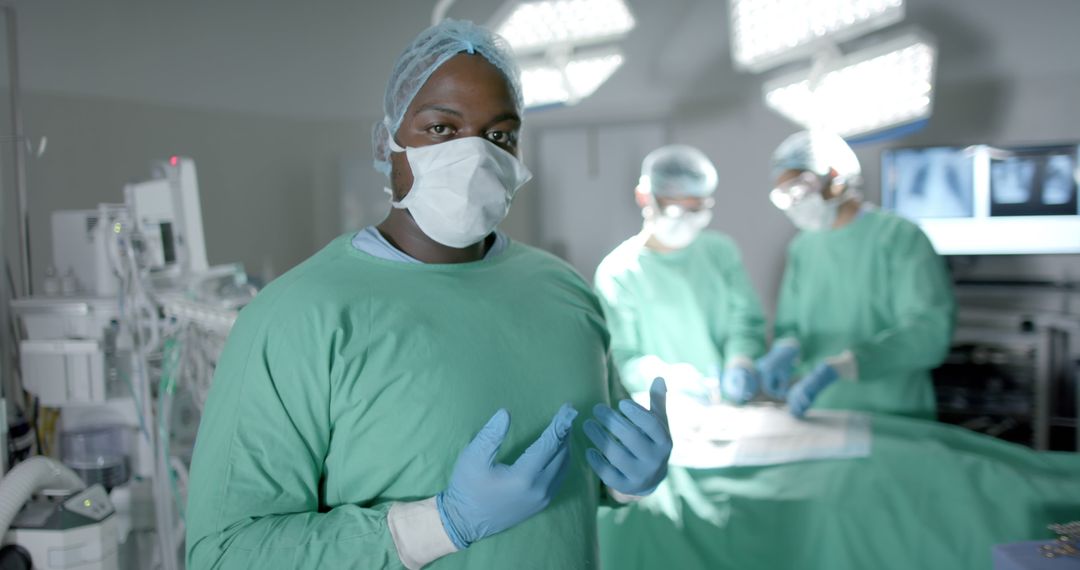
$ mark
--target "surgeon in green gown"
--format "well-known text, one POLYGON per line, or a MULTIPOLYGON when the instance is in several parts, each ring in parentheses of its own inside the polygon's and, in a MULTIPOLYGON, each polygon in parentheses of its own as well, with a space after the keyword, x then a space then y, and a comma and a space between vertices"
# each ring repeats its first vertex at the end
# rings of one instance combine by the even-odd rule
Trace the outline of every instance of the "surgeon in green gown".
POLYGON ((385 119, 374 130, 375 166, 389 176, 392 211, 380 225, 342 236, 268 286, 242 312, 219 361, 195 447, 190 480, 186 546, 188 569, 357 568, 596 568, 598 564, 596 516, 600 503, 631 503, 651 493, 665 477, 671 445, 664 412, 664 381, 653 382, 649 409, 625 399, 610 407, 623 393, 609 355, 609 338, 599 303, 582 279, 560 259, 508 239, 496 226, 506 216, 514 193, 531 175, 516 156, 523 104, 518 69, 504 40, 473 23, 447 20, 420 34, 397 60, 384 102, 385 119), (576 409, 593 416, 575 429, 576 409))
POLYGON ((764 390, 776 396, 785 395, 793 415, 802 416, 811 408, 855 410, 933 418, 936 408, 930 373, 947 355, 953 328, 955 307, 952 284, 945 264, 921 230, 911 222, 873 207, 861 198, 861 168, 851 148, 839 137, 828 132, 804 131, 792 135, 779 146, 772 157, 772 175, 776 185, 769 198, 801 231, 789 246, 778 305, 772 350, 757 363, 764 390))
POLYGON ((718 176, 714 165, 702 151, 686 145, 668 145, 652 151, 643 161, 636 197, 644 219, 641 232, 622 243, 601 262, 595 274, 595 287, 608 319, 614 357, 629 391, 644 391, 653 377, 664 376, 669 387, 706 401, 722 396, 737 405, 748 401, 758 389, 753 361, 763 350, 764 320, 760 303, 744 268, 736 242, 720 232, 705 229, 710 222, 718 176))

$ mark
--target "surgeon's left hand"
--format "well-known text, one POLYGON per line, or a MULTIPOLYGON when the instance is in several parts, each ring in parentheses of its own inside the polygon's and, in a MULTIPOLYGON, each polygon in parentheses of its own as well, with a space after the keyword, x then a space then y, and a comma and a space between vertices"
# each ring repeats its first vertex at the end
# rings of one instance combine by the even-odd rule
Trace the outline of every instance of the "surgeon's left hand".
POLYGON ((826 363, 821 363, 811 373, 805 376, 793 385, 788 392, 787 397, 788 406, 791 414, 798 418, 803 418, 813 402, 824 389, 841 377, 836 368, 826 363))
POLYGON ((758 379, 756 373, 751 369, 740 366, 732 366, 725 369, 720 381, 721 392, 725 398, 736 405, 743 405, 756 395, 758 390, 758 379))
POLYGON ((604 404, 594 406, 594 418, 584 422, 584 432, 597 447, 586 450, 586 457, 592 469, 607 486, 614 490, 627 495, 643 496, 652 492, 666 476, 668 459, 672 449, 672 441, 668 427, 666 411, 666 384, 662 378, 655 378, 650 390, 650 411, 631 400, 625 399, 619 402, 618 407, 621 414, 604 404))

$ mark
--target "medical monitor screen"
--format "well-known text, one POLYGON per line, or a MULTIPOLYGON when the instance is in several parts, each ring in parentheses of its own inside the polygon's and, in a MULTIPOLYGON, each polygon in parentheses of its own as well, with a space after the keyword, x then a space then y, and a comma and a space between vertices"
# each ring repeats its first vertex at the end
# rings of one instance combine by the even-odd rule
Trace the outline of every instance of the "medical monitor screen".
POLYGON ((1056 216, 1077 214, 1077 157, 1071 148, 1052 148, 1021 151, 990 150, 990 216, 1056 216))
POLYGON ((974 164, 973 153, 970 149, 947 147, 932 147, 921 149, 901 149, 893 151, 884 170, 889 178, 886 185, 894 190, 888 194, 889 200, 885 206, 910 219, 972 217, 974 213, 974 201, 973 182, 974 164))
POLYGON ((1080 178, 1080 155, 1077 144, 1007 147, 981 145, 890 149, 882 153, 882 206, 919 224, 941 254, 958 254, 1080 253, 1080 203, 1077 198, 1080 178))

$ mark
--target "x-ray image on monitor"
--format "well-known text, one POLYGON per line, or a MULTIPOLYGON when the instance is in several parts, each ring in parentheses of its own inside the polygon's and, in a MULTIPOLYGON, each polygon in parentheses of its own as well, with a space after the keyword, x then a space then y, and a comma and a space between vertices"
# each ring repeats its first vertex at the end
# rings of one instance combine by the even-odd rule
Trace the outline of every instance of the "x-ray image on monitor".
POLYGON ((965 218, 974 216, 973 193, 973 155, 967 149, 953 147, 934 147, 918 149, 899 149, 890 153, 891 164, 885 164, 885 186, 891 190, 887 206, 909 219, 946 218, 965 218))
POLYGON ((991 156, 990 171, 991 216, 1043 216, 1074 215, 1078 214, 1077 205, 1076 154, 1070 149, 1031 149, 1013 153, 997 152, 991 156))
POLYGON ((1071 156, 1058 154, 1047 157, 1045 174, 1042 191, 1042 202, 1047 205, 1065 205, 1076 198, 1076 166, 1071 156))

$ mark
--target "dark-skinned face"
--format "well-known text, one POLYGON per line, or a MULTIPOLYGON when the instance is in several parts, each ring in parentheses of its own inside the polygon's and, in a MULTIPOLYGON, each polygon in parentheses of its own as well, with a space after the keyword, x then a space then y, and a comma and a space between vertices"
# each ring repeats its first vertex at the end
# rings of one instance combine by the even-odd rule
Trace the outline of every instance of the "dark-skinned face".
MULTIPOLYGON (((481 56, 463 53, 451 58, 433 72, 407 108, 394 140, 402 147, 423 147, 465 137, 477 136, 482 137, 516 156, 521 119, 515 109, 515 101, 506 79, 500 70, 481 56)), ((402 200, 412 186, 413 176, 405 153, 391 153, 391 181, 395 200, 402 200)))

